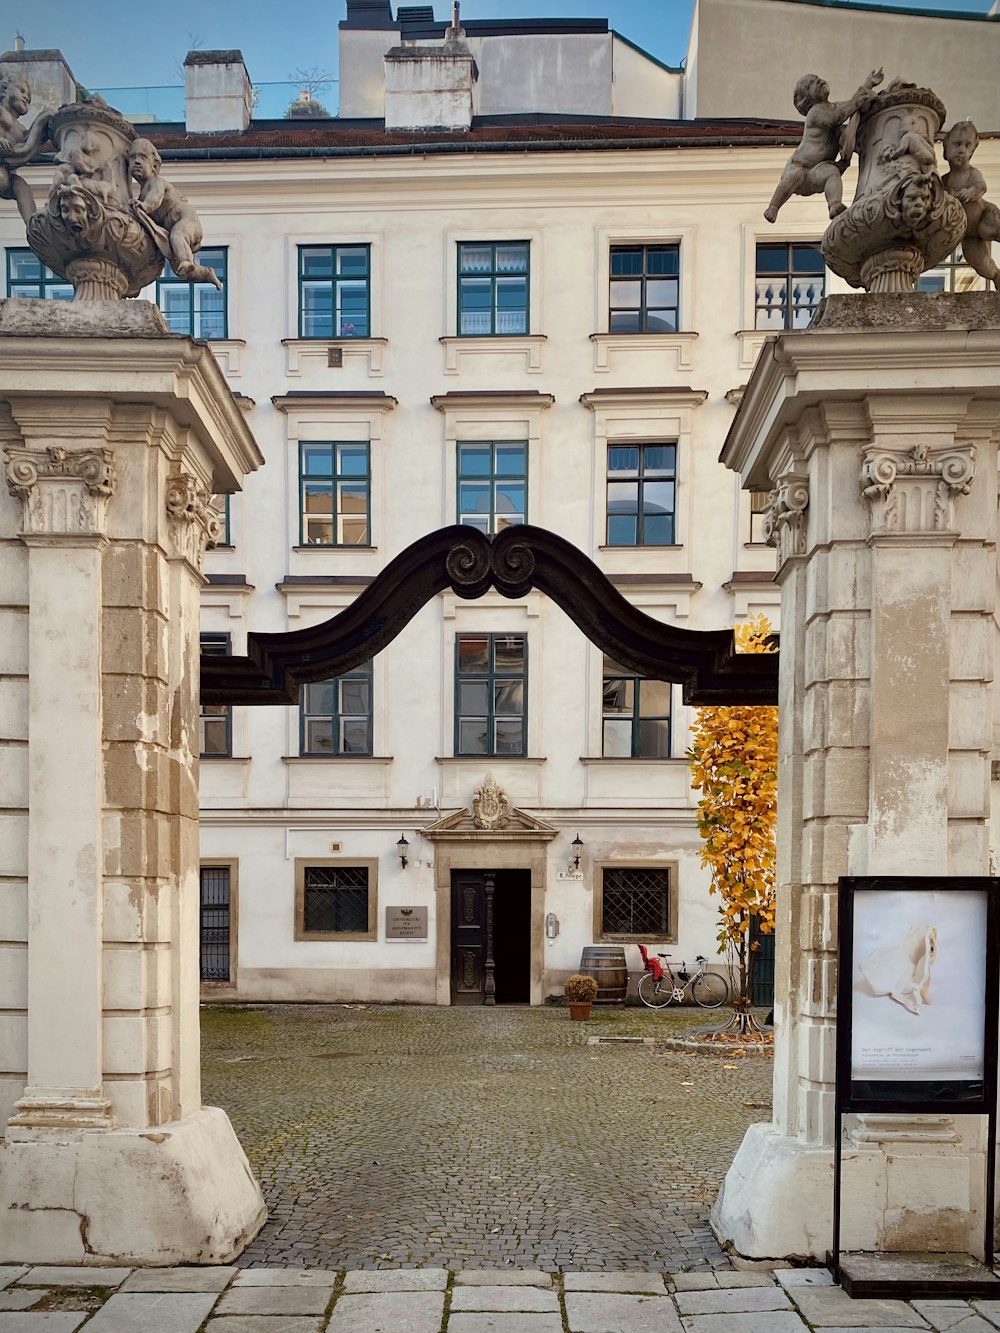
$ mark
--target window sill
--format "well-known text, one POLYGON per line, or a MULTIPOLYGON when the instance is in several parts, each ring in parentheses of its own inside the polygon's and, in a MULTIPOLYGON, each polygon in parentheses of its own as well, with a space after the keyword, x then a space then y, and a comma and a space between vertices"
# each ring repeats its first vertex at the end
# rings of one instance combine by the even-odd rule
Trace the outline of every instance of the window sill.
POLYGON ((692 369, 692 349, 699 336, 697 332, 683 332, 656 333, 594 333, 589 336, 594 346, 594 371, 607 371, 612 369, 612 360, 617 358, 617 353, 629 356, 651 353, 659 355, 674 353, 675 370, 682 371, 692 369))
POLYGON ((670 550, 684 550, 684 545, 677 543, 659 545, 645 544, 632 546, 618 545, 602 545, 597 548, 601 551, 634 551, 655 550, 659 551, 670 550))
POLYGON ((251 756, 247 756, 243 757, 230 755, 200 755, 199 760, 201 764, 214 764, 219 763, 229 765, 248 765, 251 761, 251 756))
POLYGON ((626 944, 663 944, 676 945, 678 936, 667 936, 651 934, 617 934, 601 932, 598 936, 599 940, 603 942, 626 944))
POLYGON ((444 336, 439 339, 445 351, 445 374, 460 374, 462 360, 470 356, 519 356, 523 358, 523 370, 530 373, 540 373, 542 368, 542 349, 547 339, 546 335, 515 334, 465 335, 444 336))
POLYGON ((478 755, 435 756, 435 763, 444 766, 448 765, 489 764, 518 764, 541 765, 547 762, 546 757, 539 757, 515 755, 496 755, 476 754, 478 755))
POLYGON ((291 376, 300 376, 304 371, 350 369, 355 365, 364 369, 369 377, 380 377, 384 374, 385 351, 389 339, 382 337, 331 337, 327 338, 287 338, 281 340, 286 352, 286 373, 291 376), (330 349, 336 349, 340 354, 341 366, 331 365, 330 349))
POLYGON ((326 942, 348 943, 361 942, 377 942, 377 933, 343 932, 303 932, 296 930, 293 941, 297 943, 326 942))
POLYGON ((346 755, 324 754, 305 754, 292 756, 282 756, 282 763, 287 765, 325 763, 350 764, 360 764, 376 766, 387 765, 394 761, 392 756, 381 756, 352 754, 346 755))
POLYGON ((671 756, 667 757, 619 756, 580 756, 579 763, 590 766, 595 765, 605 766, 624 765, 631 767, 641 764, 664 765, 687 768, 690 762, 685 758, 671 756))
POLYGON ((336 551, 340 552, 357 551, 373 552, 378 550, 377 546, 350 544, 316 544, 296 545, 291 548, 294 552, 336 551))

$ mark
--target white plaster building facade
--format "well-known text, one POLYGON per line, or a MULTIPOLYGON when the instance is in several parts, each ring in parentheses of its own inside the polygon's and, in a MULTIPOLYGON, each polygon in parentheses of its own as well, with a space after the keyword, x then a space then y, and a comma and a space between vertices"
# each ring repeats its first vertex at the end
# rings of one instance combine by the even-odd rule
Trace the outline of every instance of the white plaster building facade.
MULTIPOLYGON (((793 199, 773 228, 761 216, 797 133, 788 122, 683 121, 683 80, 610 32, 482 32, 442 46, 443 27, 360 0, 341 31, 342 120, 247 124, 247 75, 232 53, 200 53, 188 72, 191 106, 235 121, 148 127, 172 182, 197 205, 207 250, 225 266, 224 297, 165 282, 150 297, 212 346, 267 463, 228 504, 228 540, 207 555, 202 627, 209 648, 245 653, 248 631, 280 632, 317 624, 340 611, 408 544, 466 516, 487 527, 523 518, 572 540, 646 613, 693 629, 723 628, 762 611, 778 627, 774 564, 736 477, 717 461, 739 395, 768 332, 806 322, 823 291, 846 289, 815 263, 826 211, 817 199, 793 199), (522 104, 500 91, 512 66, 521 69, 522 104), (451 80, 442 114, 440 71, 451 80)), ((201 778, 205 995, 212 999, 449 1002, 481 999, 478 974, 463 974, 462 913, 478 914, 484 872, 496 871, 497 999, 538 1004, 557 992, 587 946, 624 942, 634 969, 640 940, 682 957, 715 953, 716 907, 708 892, 685 757, 692 719, 678 688, 625 680, 550 601, 534 592, 517 601, 439 595, 357 678, 307 692, 301 705, 207 714, 201 778), (466 812, 490 773, 515 807, 509 829, 477 830, 466 812), (412 919, 411 938, 389 935, 412 919)), ((13 205, 2 205, 9 295, 59 294, 30 265, 13 205)), ((985 137, 976 164, 995 183, 998 140, 985 137)), ((875 63, 863 51, 859 67, 828 72, 846 91, 875 63)), ((40 165, 26 172, 39 191, 50 170, 40 165)))

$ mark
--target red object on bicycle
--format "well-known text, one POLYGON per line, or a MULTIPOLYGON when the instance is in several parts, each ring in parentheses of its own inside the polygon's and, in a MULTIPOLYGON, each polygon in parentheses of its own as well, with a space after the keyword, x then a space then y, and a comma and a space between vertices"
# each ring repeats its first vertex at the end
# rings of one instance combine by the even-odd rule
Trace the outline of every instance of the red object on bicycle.
POLYGON ((639 944, 638 946, 645 970, 652 973, 655 981, 659 981, 663 978, 664 970, 662 965, 658 958, 654 957, 650 957, 645 946, 639 944))

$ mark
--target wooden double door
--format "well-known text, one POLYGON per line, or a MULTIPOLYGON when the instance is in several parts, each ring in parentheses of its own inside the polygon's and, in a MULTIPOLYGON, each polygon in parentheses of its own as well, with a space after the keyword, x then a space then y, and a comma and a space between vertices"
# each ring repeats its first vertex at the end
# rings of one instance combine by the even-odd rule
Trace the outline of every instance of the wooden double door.
POLYGON ((492 871, 452 871, 451 954, 452 1003, 458 1005, 526 1004, 530 999, 530 870, 515 869, 492 871))

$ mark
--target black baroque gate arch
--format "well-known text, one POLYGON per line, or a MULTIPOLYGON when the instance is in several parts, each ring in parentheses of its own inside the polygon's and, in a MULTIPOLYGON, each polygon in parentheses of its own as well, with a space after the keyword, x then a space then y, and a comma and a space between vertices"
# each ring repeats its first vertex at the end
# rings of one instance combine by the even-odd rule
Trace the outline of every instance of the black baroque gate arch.
POLYGON ((249 633, 247 656, 201 657, 201 699, 203 704, 296 704, 301 685, 344 674, 383 650, 431 598, 448 587, 461 598, 474 600, 494 588, 507 598, 521 598, 534 588, 551 597, 596 646, 638 674, 682 685, 684 703, 698 705, 777 705, 778 654, 736 654, 732 630, 696 631, 662 623, 633 607, 592 560, 567 540, 546 529, 530 525, 510 527, 493 538, 465 525, 451 525, 428 534, 398 554, 348 608, 318 625, 280 634, 249 633))

